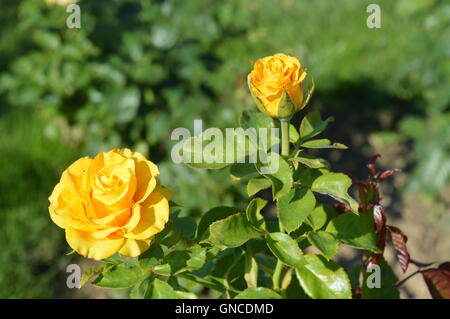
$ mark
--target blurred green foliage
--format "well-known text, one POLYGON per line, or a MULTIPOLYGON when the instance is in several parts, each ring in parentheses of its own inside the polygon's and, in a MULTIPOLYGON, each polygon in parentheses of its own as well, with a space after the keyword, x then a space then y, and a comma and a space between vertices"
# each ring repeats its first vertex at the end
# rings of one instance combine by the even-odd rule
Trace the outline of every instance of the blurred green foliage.
MULTIPOLYGON (((170 131, 177 127, 192 128, 194 119, 203 119, 206 126, 233 127, 241 110, 254 108, 245 84, 252 60, 281 51, 298 57, 316 80, 318 93, 313 102, 319 108, 352 116, 364 127, 381 111, 396 112, 397 121, 386 129, 399 138, 412 141, 417 165, 410 181, 411 188, 419 188, 434 197, 450 180, 449 130, 450 124, 450 2, 437 0, 379 0, 382 17, 382 29, 368 29, 366 25, 368 0, 315 1, 273 0, 233 0, 221 1, 199 0, 132 0, 81 1, 81 29, 67 29, 65 8, 50 6, 39 0, 3 0, 0 15, 0 103, 3 113, 27 114, 26 120, 3 134, 0 141, 14 152, 23 152, 27 156, 12 155, 0 158, 7 164, 1 176, 2 189, 9 188, 2 196, 2 218, 13 219, 19 216, 39 216, 43 220, 29 225, 32 229, 17 227, 17 240, 19 245, 27 233, 30 241, 41 242, 38 234, 50 224, 46 211, 46 199, 60 171, 60 164, 75 160, 75 154, 55 141, 60 140, 79 149, 80 154, 95 155, 98 151, 124 146, 143 152, 160 165, 163 183, 172 186, 175 201, 183 205, 191 215, 197 215, 214 206, 233 204, 243 193, 224 172, 194 171, 182 165, 173 165, 169 156, 174 141, 170 141, 170 131), (43 126, 28 139, 19 132, 27 131, 31 113, 43 126), (24 184, 19 194, 30 194, 34 200, 15 199, 12 184, 19 180, 24 184), (48 165, 33 175, 27 173, 29 165, 48 165), (41 188, 32 183, 45 183, 41 188)), ((26 285, 28 277, 20 275, 16 279, 26 285)), ((43 255, 43 260, 52 260, 53 251, 43 255)), ((2 126, 15 121, 2 116, 2 126)), ((29 248, 24 244, 18 250, 24 252, 29 248)))
MULTIPOLYGON (((59 178, 61 172, 74 155, 74 151, 64 144, 44 137, 42 133, 42 125, 31 116, 25 116, 21 114, 9 114, 0 118, 0 147, 1 151, 0 162, 0 240, 1 244, 0 265, 0 298, 52 298, 55 294, 55 287, 63 285, 55 285, 54 281, 58 273, 68 265, 62 264, 62 256, 70 251, 67 247, 61 245, 64 235, 62 231, 49 222, 48 205, 47 198, 59 178)), ((59 283, 64 283, 66 278, 61 278, 59 283)), ((66 264, 70 259, 66 256, 65 260, 66 264)))

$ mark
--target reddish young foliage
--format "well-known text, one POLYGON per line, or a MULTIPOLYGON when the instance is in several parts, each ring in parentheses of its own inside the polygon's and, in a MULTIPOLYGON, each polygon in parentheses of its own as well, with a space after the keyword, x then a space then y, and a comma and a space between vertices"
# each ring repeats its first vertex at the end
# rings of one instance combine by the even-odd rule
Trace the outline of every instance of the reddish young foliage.
POLYGON ((450 299, 450 262, 446 262, 441 264, 440 264, 438 268, 433 268, 425 270, 421 272, 429 290, 431 295, 435 299, 450 299))
MULTIPOLYGON (((359 198, 359 214, 372 214, 374 222, 377 245, 380 249, 382 253, 372 253, 364 264, 365 268, 373 264, 378 264, 382 259, 389 232, 401 268, 403 272, 407 271, 410 261, 420 269, 397 284, 398 287, 417 273, 421 273, 433 298, 442 299, 450 299, 450 262, 443 263, 436 268, 423 269, 434 263, 421 263, 411 259, 407 247, 407 237, 398 227, 387 225, 387 217, 383 208, 380 204, 381 199, 380 190, 380 185, 386 178, 401 170, 395 169, 386 170, 382 173, 377 172, 375 161, 381 156, 377 154, 371 157, 366 166, 370 169, 370 174, 365 181, 359 181, 351 175, 351 177, 354 183, 358 186, 359 198)), ((345 205, 339 204, 334 206, 339 214, 348 213, 352 213, 345 205)), ((361 298, 361 288, 356 288, 353 292, 355 298, 361 298)))
POLYGON ((404 273, 407 269, 409 264, 410 258, 410 256, 406 246, 406 243, 408 239, 406 235, 398 228, 393 226, 387 226, 389 230, 394 247, 397 253, 397 257, 399 261, 401 268, 404 273))

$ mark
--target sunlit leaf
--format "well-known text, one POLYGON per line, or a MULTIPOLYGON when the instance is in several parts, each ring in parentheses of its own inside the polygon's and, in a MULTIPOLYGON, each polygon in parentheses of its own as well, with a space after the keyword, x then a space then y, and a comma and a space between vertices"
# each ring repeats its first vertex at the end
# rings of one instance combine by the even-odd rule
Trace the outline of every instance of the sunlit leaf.
POLYGON ((150 282, 148 286, 147 290, 145 293, 145 299, 177 299, 177 295, 175 291, 168 283, 161 280, 157 278, 153 278, 150 282))
POLYGON ((142 281, 147 278, 150 274, 147 269, 143 269, 138 263, 132 266, 128 266, 121 264, 107 269, 100 274, 92 283, 93 285, 104 288, 127 288, 132 286, 142 281))
POLYGON ((242 292, 237 295, 234 299, 281 299, 280 295, 274 291, 270 289, 262 287, 251 287, 253 288, 248 288, 246 289, 242 292))
POLYGON ((246 215, 248 220, 256 229, 260 231, 264 231, 266 229, 264 217, 262 216, 261 211, 266 205, 267 201, 260 198, 254 198, 249 204, 246 210, 246 215))
POLYGON ((296 269, 297 277, 303 290, 311 297, 315 299, 351 299, 352 297, 351 287, 349 279, 344 269, 334 262, 330 260, 328 262, 323 256, 311 254, 306 254, 305 258, 307 262, 304 267, 296 269))
POLYGON ((330 259, 338 252, 339 246, 338 242, 333 235, 324 231, 320 231, 316 232, 309 232, 307 236, 310 243, 314 246, 328 259, 330 259))
POLYGON ((202 216, 197 228, 197 238, 201 238, 208 229, 211 224, 216 221, 227 217, 239 212, 240 211, 238 208, 230 207, 226 207, 222 206, 224 207, 216 207, 212 209, 207 212, 202 216))
POLYGON ((315 208, 316 200, 313 194, 309 189, 303 188, 299 189, 297 188, 291 190, 288 194, 278 199, 277 204, 277 210, 278 216, 283 226, 287 232, 291 232, 297 229, 314 209, 315 208))
POLYGON ((209 244, 221 247, 236 247, 240 246, 251 239, 261 238, 261 233, 252 226, 243 213, 237 213, 226 218, 212 223, 209 228, 209 236, 201 241, 209 244))
POLYGON ((346 175, 342 173, 331 173, 331 172, 322 175, 315 179, 312 184, 311 189, 315 192, 328 195, 332 197, 338 201, 347 205, 355 212, 358 213, 358 203, 348 194, 348 190, 352 184, 352 180, 346 175))
POLYGON ((327 148, 341 149, 345 149, 349 148, 345 145, 340 143, 332 143, 330 140, 326 139, 317 139, 313 140, 310 140, 305 142, 301 144, 301 147, 308 148, 316 149, 327 148))
POLYGON ((377 245, 375 233, 375 228, 373 220, 369 215, 358 215, 350 213, 345 213, 334 218, 330 221, 325 230, 325 231, 333 234, 341 242, 356 248, 370 250, 376 253, 381 252, 377 245))
POLYGON ((270 179, 262 177, 258 178, 254 178, 250 179, 247 185, 247 193, 249 197, 254 195, 260 191, 264 189, 265 189, 269 188, 272 184, 270 179))
POLYGON ((267 245, 274 255, 279 259, 285 264, 289 266, 296 267, 301 267, 305 264, 305 260, 302 252, 299 247, 297 242, 288 235, 283 233, 278 232, 269 234, 266 238, 267 245))
POLYGON ((277 153, 272 152, 268 154, 268 163, 266 164, 258 163, 258 168, 259 172, 271 180, 272 184, 272 188, 273 198, 277 199, 289 193, 293 183, 292 172, 290 167, 288 163, 277 153), (265 171, 269 169, 269 172, 265 171))
POLYGON ((329 118, 324 121, 322 120, 319 112, 315 111, 307 114, 303 119, 300 126, 300 137, 302 141, 313 137, 319 134, 326 129, 328 123, 334 119, 329 118))

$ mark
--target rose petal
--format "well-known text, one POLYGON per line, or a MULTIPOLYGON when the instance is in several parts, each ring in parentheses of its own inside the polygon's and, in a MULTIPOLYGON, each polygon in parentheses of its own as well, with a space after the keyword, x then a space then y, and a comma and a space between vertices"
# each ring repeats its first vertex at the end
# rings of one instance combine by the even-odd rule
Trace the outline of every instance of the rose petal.
POLYGON ((93 237, 87 232, 80 231, 68 228, 66 230, 66 239, 72 249, 74 249, 76 252, 85 257, 94 259, 99 260, 110 257, 119 251, 123 245, 124 239, 119 237, 113 239, 109 238, 99 239, 93 237))
POLYGON ((126 238, 137 239, 147 239, 163 230, 165 225, 168 220, 169 214, 169 206, 167 198, 163 194, 159 192, 153 192, 144 202, 140 204, 140 210, 141 218, 138 225, 130 232, 129 232, 124 235, 126 238))
POLYGON ((140 255, 148 249, 150 245, 151 240, 143 240, 125 239, 124 243, 122 247, 119 251, 120 254, 130 257, 136 257, 140 255))

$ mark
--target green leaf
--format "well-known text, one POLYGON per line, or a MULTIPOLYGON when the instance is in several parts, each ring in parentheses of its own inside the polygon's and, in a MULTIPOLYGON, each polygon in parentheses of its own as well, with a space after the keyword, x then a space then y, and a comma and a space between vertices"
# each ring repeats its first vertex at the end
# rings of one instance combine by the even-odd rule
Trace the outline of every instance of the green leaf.
MULTIPOLYGON (((208 279, 205 279, 190 273, 185 273, 180 276, 184 279, 186 279, 214 290, 216 290, 224 294, 226 290, 225 285, 225 281, 223 278, 219 278, 212 276, 208 276, 208 279)), ((231 287, 227 287, 230 291, 234 291, 235 290, 231 287)))
POLYGON ((251 239, 261 238, 261 234, 252 226, 243 213, 238 213, 213 223, 209 226, 209 236, 201 241, 209 244, 222 247, 238 247, 251 239))
POLYGON ((309 188, 313 185, 312 184, 317 178, 321 176, 329 173, 329 170, 325 168, 319 168, 321 169, 306 167, 308 166, 300 166, 295 170, 294 177, 294 181, 301 184, 301 185, 309 188))
POLYGON ((271 233, 266 237, 266 241, 267 245, 274 255, 281 261, 285 264, 289 266, 296 267, 301 267, 305 264, 305 260, 303 254, 298 245, 297 242, 288 235, 280 232, 276 233, 271 233))
POLYGON ((291 159, 291 161, 296 162, 298 162, 311 168, 327 168, 331 165, 325 160, 320 158, 315 158, 310 156, 304 155, 299 155, 296 157, 291 159))
POLYGON ((158 275, 165 276, 170 276, 172 272, 171 266, 168 264, 161 264, 163 265, 158 265, 153 268, 153 272, 158 275))
POLYGON ((259 172, 268 178, 269 178, 272 184, 272 188, 273 198, 276 200, 285 195, 289 192, 292 187, 293 182, 292 173, 289 164, 277 153, 272 152, 268 154, 267 164, 258 163, 257 167, 259 172), (264 169, 266 169, 273 170, 269 173, 264 169))
POLYGON ((277 204, 277 210, 278 216, 283 226, 287 232, 291 232, 299 228, 300 226, 307 217, 314 209, 316 202, 316 200, 313 194, 309 189, 303 188, 292 189, 288 194, 278 199, 277 204))
POLYGON ((332 197, 338 201, 347 205, 355 212, 358 213, 358 203, 348 194, 348 190, 352 184, 351 179, 346 175, 342 173, 331 173, 331 172, 322 175, 316 178, 313 182, 311 187, 312 191, 328 195, 332 197))
POLYGON ((313 137, 319 134, 326 129, 328 123, 334 119, 329 118, 324 121, 322 121, 320 113, 315 111, 306 115, 303 119, 300 126, 300 136, 301 140, 305 140, 313 137))
POLYGON ((142 269, 149 269, 159 264, 163 258, 164 257, 164 253, 160 245, 155 243, 150 246, 150 248, 141 255, 139 256, 138 261, 138 262, 142 269))
POLYGON ((262 231, 266 230, 265 221, 263 215, 259 212, 266 206, 267 202, 267 201, 263 199, 259 198, 254 198, 249 204, 246 210, 246 215, 249 222, 254 226, 256 230, 261 231, 262 231))
POLYGON ((102 264, 104 265, 100 265, 91 267, 85 271, 83 273, 82 277, 80 281, 79 288, 83 287, 89 280, 101 274, 107 267, 111 267, 111 266, 107 264, 102 264))
POLYGON ((175 275, 186 271, 190 271, 197 270, 202 268, 206 261, 206 249, 199 246, 194 246, 182 251, 180 250, 171 252, 164 258, 164 262, 171 266, 170 267, 171 274, 175 275))
POLYGON ((206 231, 207 232, 210 225, 214 222, 223 219, 239 212, 241 211, 237 208, 233 207, 227 207, 223 206, 221 207, 216 207, 210 210, 203 215, 198 225, 197 230, 197 234, 196 239, 202 238, 206 231))
POLYGON ((310 297, 305 293, 303 289, 300 285, 297 276, 294 276, 292 279, 290 284, 285 291, 285 298, 288 299, 310 299, 310 297))
POLYGON ((138 283, 131 288, 129 293, 129 297, 132 299, 143 299, 145 296, 145 292, 147 289, 148 285, 148 281, 147 280, 143 280, 145 281, 138 283))
POLYGON ((167 283, 157 278, 154 278, 149 284, 146 292, 145 293, 145 299, 177 299, 177 295, 174 289, 167 283))
POLYGON ((253 128, 257 130, 256 135, 262 138, 259 129, 262 128, 267 129, 266 139, 258 139, 258 147, 266 151, 274 144, 278 143, 280 140, 276 139, 271 140, 271 129, 276 127, 274 121, 271 117, 264 113, 257 111, 245 111, 241 113, 239 121, 240 126, 245 129, 253 128))
POLYGON ((243 291, 237 295, 234 299, 281 299, 281 296, 272 290, 267 288, 261 287, 251 287, 253 288, 248 288, 243 291))
POLYGON ((313 230, 317 230, 323 227, 326 223, 328 218, 328 214, 326 210, 330 207, 320 204, 319 204, 308 216, 305 222, 313 228, 313 230))
MULTIPOLYGON (((174 210, 170 212, 169 219, 165 226, 165 228, 159 233, 155 236, 154 241, 165 245, 167 240, 171 241, 171 239, 166 237, 173 237, 170 235, 175 235, 173 234, 169 235, 172 231, 177 220, 180 212, 179 210, 174 210)), ((174 234, 181 238, 181 235, 178 231, 174 234)))
POLYGON ((254 195, 260 191, 268 188, 272 185, 271 180, 264 177, 260 177, 258 178, 254 178, 250 179, 247 185, 247 193, 249 197, 254 195))
POLYGON ((332 233, 339 241, 355 248, 370 250, 377 253, 380 251, 376 243, 375 229, 373 219, 367 215, 357 215, 348 213, 337 216, 330 221, 326 228, 326 232, 332 233))
POLYGON ((333 235, 324 231, 320 231, 316 232, 309 232, 307 236, 309 242, 313 245, 328 259, 330 259, 338 252, 339 246, 338 242, 333 235))
POLYGON ((191 292, 177 291, 175 291, 177 299, 199 299, 197 295, 191 292))
POLYGON ((349 148, 345 145, 340 143, 333 143, 328 139, 318 139, 314 140, 310 140, 303 143, 299 146, 306 148, 311 148, 315 149, 326 148, 343 149, 347 149, 349 148))
POLYGON ((257 111, 243 111, 239 119, 239 125, 243 128, 245 129, 250 128, 274 128, 276 127, 274 121, 271 117, 264 113, 257 111))
POLYGON ((296 269, 296 274, 302 288, 311 298, 318 299, 351 299, 352 297, 351 287, 349 279, 344 269, 332 261, 327 261, 323 256, 312 254, 307 254, 305 257, 307 263, 304 267, 296 269))
POLYGON ((187 217, 181 217, 176 219, 173 230, 181 233, 184 238, 191 239, 193 238, 196 232, 197 224, 194 218, 189 216, 185 216, 187 217))
POLYGON ((247 162, 245 163, 235 163, 230 166, 230 173, 234 178, 239 179, 259 176, 259 174, 256 168, 254 163, 251 163, 247 162))
POLYGON ((290 143, 296 144, 295 143, 300 139, 300 136, 297 130, 294 125, 290 124, 289 125, 289 139, 290 143))
POLYGON ((127 288, 132 286, 142 281, 147 278, 151 274, 147 270, 142 268, 139 264, 136 264, 131 266, 127 266, 123 264, 119 264, 107 269, 100 274, 92 283, 93 285, 104 288, 127 288))
POLYGON ((254 256, 251 250, 247 247, 246 246, 245 263, 245 271, 244 278, 246 282, 248 287, 257 287, 258 279, 258 265, 254 256))
POLYGON ((206 130, 201 134, 185 140, 181 150, 183 162, 189 167, 201 169, 219 169, 240 161, 244 161, 247 155, 254 154, 257 150, 257 146, 255 143, 256 135, 249 131, 245 131, 241 128, 226 130, 227 131, 211 128, 206 130))
POLYGON ((363 270, 363 280, 362 299, 400 299, 399 291, 396 285, 398 279, 389 265, 384 259, 380 259, 379 265, 375 265, 367 272, 363 270), (377 284, 378 278, 379 280, 377 284))
POLYGON ((101 262, 105 262, 105 263, 114 265, 126 263, 130 261, 130 258, 126 256, 117 253, 112 256, 101 260, 103 261, 101 262))

